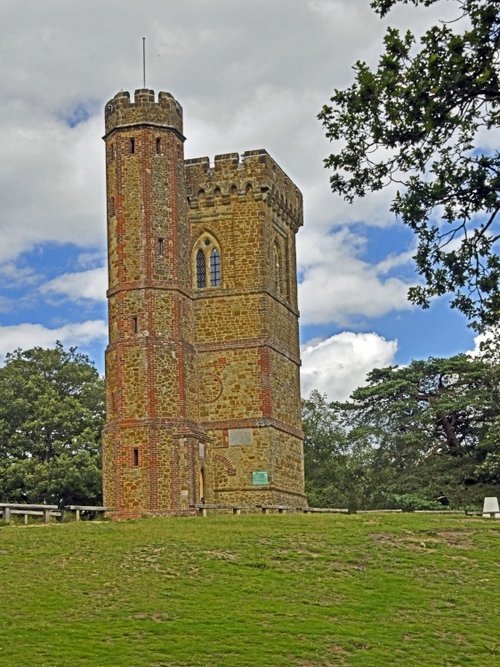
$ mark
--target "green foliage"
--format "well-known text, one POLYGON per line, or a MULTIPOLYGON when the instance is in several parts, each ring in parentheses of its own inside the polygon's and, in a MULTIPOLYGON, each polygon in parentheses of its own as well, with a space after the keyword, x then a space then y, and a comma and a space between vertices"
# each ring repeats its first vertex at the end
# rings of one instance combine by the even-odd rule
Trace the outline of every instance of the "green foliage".
POLYGON ((409 512, 417 510, 431 510, 435 511, 443 509, 443 505, 435 500, 429 500, 421 494, 415 493, 407 493, 403 494, 389 494, 383 507, 401 509, 406 512, 409 512))
POLYGON ((60 524, 45 528, 1 527, 2 601, 0 608, 0 662, 7 667, 115 667, 119 666, 150 667, 294 667, 338 665, 362 667, 464 665, 482 667, 498 665, 499 652, 497 614, 500 586, 498 574, 498 521, 477 518, 419 515, 381 515, 324 516, 292 515, 158 519, 124 522, 87 522, 60 524))
POLYGON ((408 455, 418 458, 435 452, 455 456, 466 456, 477 444, 498 414, 499 386, 500 371, 498 366, 489 364, 479 358, 473 359, 464 354, 449 358, 414 361, 408 366, 375 369, 369 374, 367 386, 354 390, 352 400, 364 424, 369 423, 381 446, 387 446, 387 431, 391 434, 391 445, 396 456, 400 443, 414 452, 408 455))
POLYGON ((101 498, 100 434, 104 421, 104 392, 103 381, 88 357, 77 352, 74 347, 66 351, 60 343, 53 349, 35 348, 23 351, 19 350, 7 355, 5 364, 0 370, 0 497, 5 501, 96 504, 101 498))
POLYGON ((352 441, 345 429, 344 415, 338 403, 328 403, 326 397, 315 390, 308 398, 303 400, 302 411, 304 434, 304 448, 306 492, 310 506, 357 509, 363 507, 370 483, 370 476, 369 472, 372 453, 371 447, 361 439, 352 441))
MULTIPOLYGON (((375 71, 359 61, 354 67, 356 81, 347 90, 336 90, 319 115, 329 139, 342 142, 342 147, 325 160, 325 166, 332 169, 331 188, 349 202, 395 183, 400 189, 393 200, 391 210, 414 231, 418 240, 416 267, 426 284, 410 288, 409 298, 425 309, 435 295, 453 294, 451 305, 461 311, 476 329, 483 330, 498 323, 500 316, 500 258, 498 254, 498 213, 500 209, 500 152, 487 147, 493 143, 491 134, 500 124, 500 70, 498 56, 500 45, 500 3, 496 0, 454 0, 462 20, 434 26, 423 35, 419 46, 410 30, 404 34, 393 28, 388 28, 384 41, 385 50, 375 71)), ((372 7, 384 17, 399 0, 372 0, 372 7)), ((411 0, 412 4, 429 6, 438 0, 411 0)))
POLYGON ((354 508, 400 507, 404 509, 432 509, 434 501, 444 493, 454 506, 480 504, 484 495, 497 495, 500 478, 500 366, 484 359, 459 355, 446 359, 432 359, 412 362, 409 366, 375 369, 368 376, 367 385, 354 391, 350 401, 343 404, 329 403, 315 391, 304 405, 306 484, 310 503, 330 506, 335 502, 354 508))
POLYGON ((445 493, 455 505, 480 502, 483 496, 495 491, 477 471, 486 459, 489 452, 498 449, 498 443, 488 441, 489 432, 498 417, 500 406, 500 367, 480 359, 459 355, 446 359, 432 359, 412 362, 408 367, 376 369, 368 376, 368 385, 353 392, 353 420, 369 429, 376 452, 375 464, 385 475, 386 489, 393 493, 424 493, 430 499, 445 493))

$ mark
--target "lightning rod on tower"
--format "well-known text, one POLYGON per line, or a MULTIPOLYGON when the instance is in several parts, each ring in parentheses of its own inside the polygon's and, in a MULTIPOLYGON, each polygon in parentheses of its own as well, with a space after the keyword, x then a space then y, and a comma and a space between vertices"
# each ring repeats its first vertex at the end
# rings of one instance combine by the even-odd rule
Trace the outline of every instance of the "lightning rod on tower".
POLYGON ((146 65, 145 46, 145 42, 146 38, 144 37, 142 38, 143 44, 143 87, 145 90, 146 86, 146 65))

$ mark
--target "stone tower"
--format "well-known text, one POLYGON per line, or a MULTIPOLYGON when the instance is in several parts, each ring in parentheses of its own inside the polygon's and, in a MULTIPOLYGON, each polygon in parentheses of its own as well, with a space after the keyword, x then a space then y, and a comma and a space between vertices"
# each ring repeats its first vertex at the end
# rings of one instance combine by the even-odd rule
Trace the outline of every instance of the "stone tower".
POLYGON ((239 160, 238 154, 217 155, 212 168, 207 158, 184 161, 182 108, 169 93, 160 92, 156 102, 153 90, 137 90, 132 103, 128 92, 119 93, 105 106, 109 291, 109 343, 106 354, 107 421, 103 436, 104 501, 116 518, 193 513, 195 503, 259 505, 263 504, 305 505, 300 411, 298 323, 295 254, 295 235, 302 222, 302 194, 264 150, 249 151, 239 160))

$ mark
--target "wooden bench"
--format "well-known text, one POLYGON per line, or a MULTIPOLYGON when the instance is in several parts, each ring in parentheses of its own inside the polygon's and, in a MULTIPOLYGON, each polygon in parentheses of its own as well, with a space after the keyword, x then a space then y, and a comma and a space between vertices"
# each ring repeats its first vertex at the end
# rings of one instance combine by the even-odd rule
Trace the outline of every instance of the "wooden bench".
POLYGON ((204 517, 208 517, 208 510, 214 510, 231 511, 233 515, 239 515, 243 509, 243 511, 246 511, 253 509, 248 506, 233 505, 217 504, 199 504, 195 504, 194 507, 199 514, 204 517))
POLYGON ((349 510, 345 508, 324 508, 306 507, 304 508, 297 508, 297 510, 306 513, 339 513, 348 514, 349 510))
POLYGON ((106 507, 100 506, 95 506, 73 505, 68 505, 64 507, 64 511, 75 512, 75 521, 80 521, 81 517, 81 512, 91 512, 102 515, 111 509, 106 507))
POLYGON ((12 515, 19 515, 24 516, 24 523, 27 524, 29 516, 42 516, 45 523, 49 523, 51 516, 62 516, 57 505, 36 504, 20 503, 0 503, 0 510, 4 523, 9 524, 12 515))

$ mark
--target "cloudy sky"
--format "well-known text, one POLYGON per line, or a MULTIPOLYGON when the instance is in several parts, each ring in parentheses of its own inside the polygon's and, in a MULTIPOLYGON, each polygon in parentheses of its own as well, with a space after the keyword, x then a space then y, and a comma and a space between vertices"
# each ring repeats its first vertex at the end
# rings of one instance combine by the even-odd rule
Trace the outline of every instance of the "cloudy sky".
POLYGON ((265 147, 304 192, 305 223, 297 238, 303 354, 303 395, 318 387, 332 398, 345 398, 364 378, 369 369, 429 356, 446 356, 473 348, 475 342, 462 317, 450 310, 445 300, 436 301, 428 312, 412 308, 406 299, 407 288, 415 281, 412 236, 388 211, 391 192, 365 198, 351 207, 331 193, 322 160, 331 150, 315 117, 334 89, 349 85, 355 60, 376 61, 387 24, 421 30, 451 9, 448 3, 425 10, 401 6, 383 22, 369 9, 369 0, 46 0, 0 0, 0 123, 2 139, 0 170, 0 357, 17 347, 50 346, 57 340, 88 353, 102 371, 107 332, 106 309, 103 106, 117 92, 142 87, 142 36, 147 38, 147 87, 172 92, 184 108, 186 158, 265 147))

